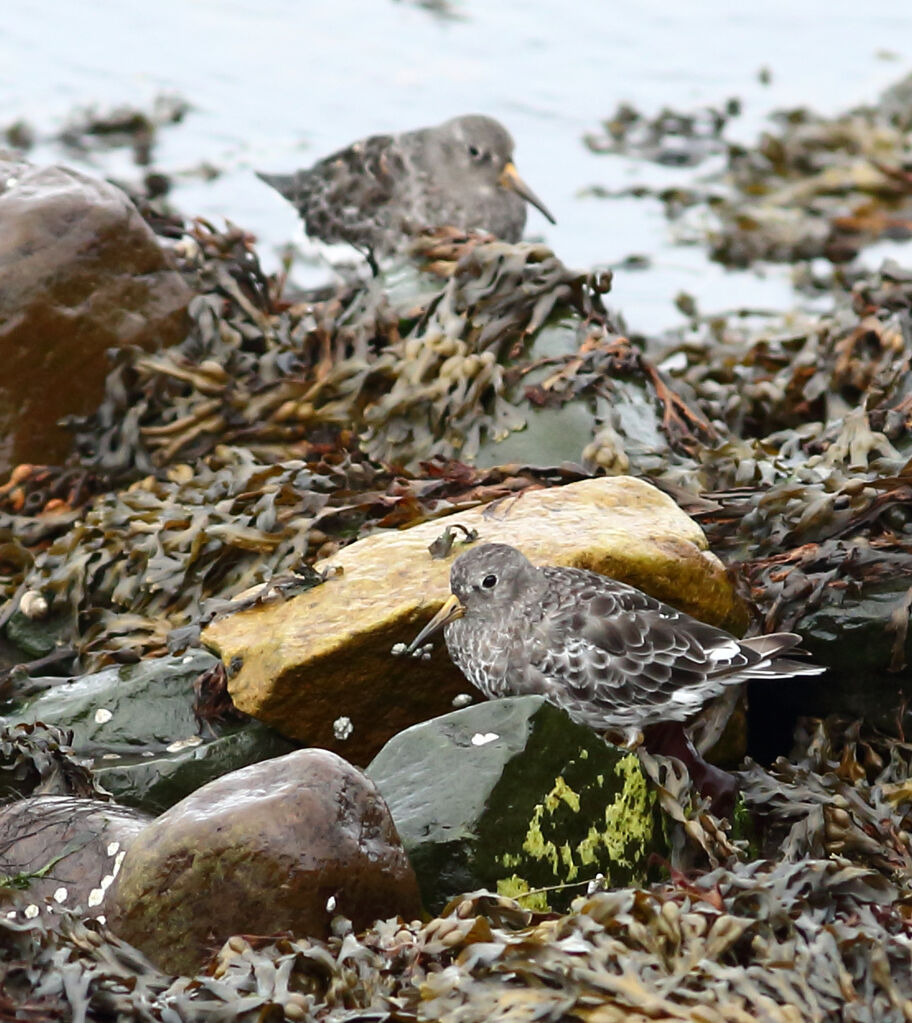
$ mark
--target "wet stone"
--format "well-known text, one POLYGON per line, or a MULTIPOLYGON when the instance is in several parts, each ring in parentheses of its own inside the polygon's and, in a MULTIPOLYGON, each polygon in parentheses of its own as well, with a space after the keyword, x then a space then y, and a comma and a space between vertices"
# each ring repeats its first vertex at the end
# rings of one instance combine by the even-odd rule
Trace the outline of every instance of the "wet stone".
POLYGON ((177 342, 183 336, 191 293, 168 256, 125 193, 114 186, 61 166, 37 167, 21 162, 0 161, 0 361, 4 367, 0 388, 0 477, 19 462, 59 462, 68 453, 72 441, 56 421, 68 414, 84 414, 93 411, 103 393, 108 366, 105 350, 134 344, 146 348, 177 342))
POLYGON ((61 907, 93 916, 104 914, 106 896, 128 849, 152 818, 140 812, 98 800, 68 796, 37 796, 16 801, 0 809, 0 885, 19 889, 22 893, 15 901, 15 912, 20 919, 29 919, 35 912, 34 907, 56 924, 55 908, 61 907))
POLYGON ((110 668, 69 682, 56 679, 34 680, 34 684, 49 683, 52 687, 3 720, 9 724, 40 721, 73 730, 73 750, 87 759, 97 783, 119 801, 152 812, 160 812, 210 780, 251 763, 290 752, 296 745, 257 721, 200 724, 194 712, 194 681, 217 661, 203 650, 194 650, 182 655, 148 659, 135 665, 110 668))
POLYGON ((513 897, 542 888, 562 887, 528 896, 522 903, 538 910, 566 908, 600 873, 609 887, 647 881, 650 856, 667 853, 661 815, 635 753, 611 745, 537 695, 486 702, 419 724, 392 738, 366 771, 383 794, 419 879, 426 908, 438 913, 452 897, 483 887, 513 897))
POLYGON ((356 929, 397 913, 410 920, 420 912, 417 884, 387 808, 372 782, 342 759, 325 750, 302 750, 234 772, 206 785, 164 813, 143 832, 142 840, 131 847, 111 894, 108 922, 116 933, 137 946, 165 971, 195 972, 222 943, 234 934, 271 934, 289 929, 296 935, 326 937, 337 912, 352 921, 356 929))
POLYGON ((206 739, 195 736, 188 740, 178 740, 161 752, 127 755, 111 761, 96 759, 93 775, 97 783, 123 804, 152 812, 163 811, 208 782, 247 765, 287 754, 297 746, 258 721, 250 720, 233 726, 216 725, 206 739))
POLYGON ((136 754, 149 750, 162 751, 175 740, 195 735, 201 730, 193 710, 194 695, 193 684, 198 675, 212 666, 215 660, 206 651, 196 650, 183 655, 149 659, 138 664, 110 668, 70 681, 56 679, 34 680, 34 684, 48 683, 50 688, 7 717, 10 723, 41 721, 73 729, 73 749, 97 758, 107 753, 136 754))
POLYGON ((66 636, 73 626, 73 615, 70 608, 66 607, 61 610, 51 610, 45 615, 38 617, 31 617, 18 610, 11 615, 4 629, 6 639, 15 646, 18 652, 32 658, 43 657, 51 653, 66 636))
MULTIPOLYGON (((908 579, 907 575, 849 588, 827 587, 824 601, 798 619, 796 627, 804 637, 804 644, 815 659, 830 666, 825 677, 805 679, 800 686, 776 684, 770 689, 754 684, 750 693, 751 727, 754 732, 788 725, 788 734, 781 736, 777 753, 789 748, 792 724, 801 716, 823 718, 833 715, 864 720, 867 724, 891 734, 899 724, 907 733, 912 719, 907 707, 912 696, 912 636, 908 627, 908 579)), ((765 746, 758 736, 757 749, 762 752, 765 746)))

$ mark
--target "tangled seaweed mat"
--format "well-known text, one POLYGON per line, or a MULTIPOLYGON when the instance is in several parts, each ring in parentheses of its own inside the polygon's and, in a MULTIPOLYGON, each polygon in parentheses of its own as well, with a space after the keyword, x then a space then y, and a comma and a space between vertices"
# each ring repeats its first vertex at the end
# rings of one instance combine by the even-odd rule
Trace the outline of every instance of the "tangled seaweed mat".
MULTIPOLYGON (((761 824, 754 850, 714 840, 710 817, 688 810, 686 780, 666 775, 663 804, 675 803, 682 826, 677 838, 703 845, 703 856, 724 862, 698 877, 679 872, 681 850, 673 854, 671 879, 647 888, 627 888, 583 896, 565 916, 536 916, 515 901, 486 894, 466 895, 425 925, 390 919, 356 936, 345 919, 335 918, 333 937, 324 942, 281 937, 233 937, 196 978, 165 976, 131 947, 106 931, 65 915, 57 934, 39 920, 13 920, 0 913, 0 1013, 12 1018, 164 1021, 262 1020, 343 1021, 367 1016, 376 1020, 512 1020, 576 1018, 595 1021, 698 1020, 708 1023, 831 1021, 898 1023, 912 1018, 912 915, 910 838, 912 743, 859 733, 858 726, 816 721, 803 735, 794 762, 779 761, 769 773, 754 765, 743 777, 745 799, 761 824)), ((4 902, 24 898, 6 889, 4 902)))

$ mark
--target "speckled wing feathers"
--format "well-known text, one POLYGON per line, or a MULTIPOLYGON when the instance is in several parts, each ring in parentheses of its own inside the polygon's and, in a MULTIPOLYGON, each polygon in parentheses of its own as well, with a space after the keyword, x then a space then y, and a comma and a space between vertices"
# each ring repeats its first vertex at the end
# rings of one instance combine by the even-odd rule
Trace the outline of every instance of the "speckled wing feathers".
POLYGON ((366 253, 373 263, 405 248, 420 230, 448 225, 465 230, 485 230, 507 241, 519 241, 525 224, 527 201, 538 207, 549 220, 554 218, 521 180, 512 165, 513 139, 500 123, 482 115, 462 115, 440 125, 397 134, 376 135, 353 144, 292 175, 259 174, 298 209, 309 237, 330 243, 345 242, 366 253))
POLYGON ((364 250, 382 251, 385 239, 402 230, 402 225, 393 225, 392 219, 401 207, 394 203, 399 182, 405 178, 405 164, 400 149, 394 145, 397 136, 378 135, 346 148, 287 178, 265 175, 260 176, 280 191, 299 211, 308 234, 327 242, 346 242, 364 250))
POLYGON ((741 645, 726 633, 684 615, 628 585, 591 573, 591 586, 580 587, 581 574, 577 569, 543 568, 548 585, 542 601, 521 617, 527 625, 516 640, 524 643, 523 657, 518 649, 511 652, 505 691, 542 691, 578 719, 596 728, 642 726, 651 722, 688 719, 729 685, 745 680, 762 656, 741 645))

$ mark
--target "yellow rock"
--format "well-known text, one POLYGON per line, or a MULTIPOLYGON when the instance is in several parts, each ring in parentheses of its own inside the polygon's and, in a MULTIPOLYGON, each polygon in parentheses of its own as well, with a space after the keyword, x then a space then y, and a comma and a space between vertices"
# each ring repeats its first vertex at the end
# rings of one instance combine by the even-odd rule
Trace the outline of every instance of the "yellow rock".
POLYGON ((744 623, 744 613, 718 559, 708 551, 702 530, 663 493, 643 481, 623 476, 587 480, 564 486, 529 491, 400 531, 386 530, 354 543, 317 568, 336 567, 343 571, 321 585, 283 603, 262 604, 214 622, 203 633, 203 642, 219 654, 229 670, 229 691, 238 708, 298 740, 334 750, 356 764, 366 764, 391 736, 411 724, 450 711, 456 694, 474 691, 450 662, 441 639, 430 662, 390 655, 394 643, 408 642, 446 599, 451 562, 466 548, 457 541, 447 559, 433 561, 427 548, 447 526, 457 522, 478 532, 479 542, 507 542, 519 548, 534 562, 587 568, 629 582, 701 619, 737 631, 744 623))

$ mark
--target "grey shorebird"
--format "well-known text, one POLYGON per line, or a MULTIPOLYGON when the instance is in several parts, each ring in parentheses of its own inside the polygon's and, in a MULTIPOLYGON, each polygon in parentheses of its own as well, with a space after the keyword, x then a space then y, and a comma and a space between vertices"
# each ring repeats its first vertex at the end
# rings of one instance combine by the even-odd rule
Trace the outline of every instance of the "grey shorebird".
POLYGON ((520 177, 513 162, 513 139, 499 121, 475 113, 454 118, 439 125, 398 134, 377 135, 357 142, 291 175, 256 173, 298 209, 309 237, 329 243, 346 242, 365 254, 376 271, 376 262, 400 249, 423 228, 445 226, 486 231, 510 243, 520 240, 526 219, 526 203, 531 203, 553 224, 554 216, 520 177))
POLYGON ((490 542, 466 551, 454 561, 451 571, 451 597, 406 649, 412 654, 442 627, 449 654, 471 683, 489 698, 538 693, 565 710, 573 719, 600 732, 621 733, 630 742, 644 737, 654 752, 670 752, 687 762, 696 783, 721 773, 703 761, 689 740, 699 728, 698 746, 705 752, 722 733, 740 685, 751 679, 771 679, 820 674, 825 668, 786 655, 796 652, 801 637, 785 632, 739 640, 725 631, 702 622, 629 585, 591 571, 562 567, 535 567, 517 548, 490 542), (666 727, 674 722, 686 727, 686 733, 666 727), (648 740, 661 735, 661 748, 648 740))

